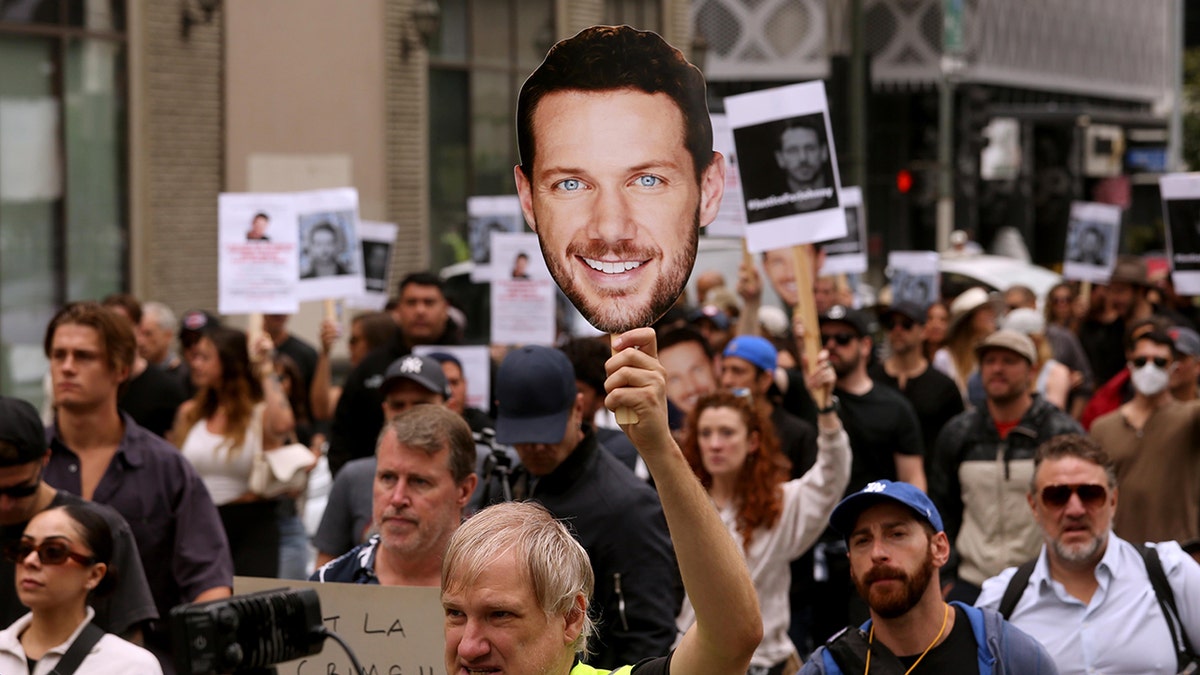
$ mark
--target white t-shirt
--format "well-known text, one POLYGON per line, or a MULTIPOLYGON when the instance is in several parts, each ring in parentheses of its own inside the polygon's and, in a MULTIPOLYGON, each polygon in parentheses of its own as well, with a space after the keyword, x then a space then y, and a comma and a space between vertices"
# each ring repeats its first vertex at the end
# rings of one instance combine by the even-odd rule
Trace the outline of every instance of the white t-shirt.
MULTIPOLYGON (((162 670, 156 658, 148 651, 111 634, 105 634, 94 646, 75 671, 76 675, 162 675, 162 670)), ((19 675, 28 672, 27 658, 20 642, 20 635, 32 621, 32 614, 26 614, 0 633, 0 673, 19 675)), ((46 675, 55 669, 65 653, 96 613, 91 607, 87 607, 87 616, 65 642, 50 649, 38 661, 32 675, 46 675)))

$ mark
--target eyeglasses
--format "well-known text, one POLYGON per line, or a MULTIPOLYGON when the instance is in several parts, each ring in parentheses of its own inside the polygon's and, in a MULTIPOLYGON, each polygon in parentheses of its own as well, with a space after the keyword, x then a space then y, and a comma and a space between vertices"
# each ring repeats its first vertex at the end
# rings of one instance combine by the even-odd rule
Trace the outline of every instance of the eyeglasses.
POLYGON ((31 541, 21 540, 23 541, 6 543, 3 548, 4 557, 15 564, 20 563, 26 559, 35 550, 42 565, 63 565, 69 560, 73 560, 82 565, 90 565, 95 562, 95 558, 74 552, 65 543, 58 541, 45 541, 35 546, 31 541))
POLYGON ((910 330, 914 327, 915 322, 907 317, 902 316, 886 315, 881 320, 882 327, 888 332, 898 325, 903 330, 910 330))
POLYGON ((822 345, 827 344, 832 341, 839 346, 846 346, 857 337, 853 334, 849 333, 838 333, 836 334, 821 334, 820 336, 822 345))
POLYGON ((1135 367, 1140 369, 1145 366, 1148 362, 1152 361, 1157 368, 1166 368, 1170 360, 1165 357, 1153 357, 1153 358, 1142 356, 1132 358, 1132 362, 1135 367))
POLYGON ((1082 504, 1088 508, 1095 508, 1105 504, 1109 492, 1105 486, 1094 484, 1081 484, 1079 485, 1050 485, 1042 488, 1041 495, 1042 502, 1049 507, 1060 508, 1068 503, 1072 494, 1077 494, 1082 504))

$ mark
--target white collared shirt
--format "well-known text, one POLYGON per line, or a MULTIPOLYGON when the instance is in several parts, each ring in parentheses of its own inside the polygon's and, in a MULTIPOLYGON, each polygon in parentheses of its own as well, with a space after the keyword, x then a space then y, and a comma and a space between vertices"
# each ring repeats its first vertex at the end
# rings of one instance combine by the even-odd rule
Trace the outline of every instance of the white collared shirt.
MULTIPOLYGON (((1046 550, 1044 545, 1024 593, 1014 609, 1010 621, 1043 644, 1054 660, 1061 675, 1101 674, 1106 675, 1171 675, 1177 672, 1175 647, 1138 548, 1110 533, 1105 553, 1095 570, 1098 587, 1088 604, 1070 595, 1061 583, 1050 578, 1046 550)), ((1181 621, 1193 646, 1200 645, 1200 566, 1173 541, 1150 545, 1156 547, 1179 611, 1181 621)), ((1017 568, 1013 567, 986 581, 975 606, 997 609, 1006 588, 1017 568)))
MULTIPOLYGON (((76 671, 76 675, 162 675, 162 671, 156 658, 148 651, 111 634, 105 634, 93 647, 76 671)), ((20 636, 32 621, 32 614, 26 614, 0 633, 0 673, 7 675, 18 675, 29 672, 25 653, 20 642, 20 636)), ((65 642, 50 649, 38 661, 32 675, 45 675, 53 671, 67 650, 94 616, 94 609, 87 607, 87 616, 65 642)))

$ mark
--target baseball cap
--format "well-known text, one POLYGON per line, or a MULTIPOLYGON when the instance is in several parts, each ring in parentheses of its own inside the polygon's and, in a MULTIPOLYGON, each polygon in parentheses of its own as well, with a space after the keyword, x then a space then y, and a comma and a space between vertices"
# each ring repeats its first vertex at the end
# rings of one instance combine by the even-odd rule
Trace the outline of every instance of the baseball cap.
POLYGON ((198 341, 204 330, 220 325, 219 319, 205 310, 188 310, 182 316, 180 320, 179 339, 182 346, 186 349, 198 341))
POLYGON ((742 335, 734 338, 728 343, 723 353, 724 357, 738 357, 750 363, 759 369, 766 372, 774 372, 777 362, 777 350, 769 341, 762 337, 749 335, 742 335))
POLYGON ((43 459, 48 449, 48 444, 45 437, 45 430, 37 411, 31 404, 21 399, 4 396, 0 396, 0 441, 12 447, 0 449, 0 466, 18 466, 43 459))
POLYGON ((846 307, 842 305, 834 305, 824 314, 819 316, 819 324, 822 325, 829 322, 841 322, 850 325, 861 336, 869 335, 868 322, 861 312, 846 307))
POLYGON ((704 307, 693 309, 688 315, 688 323, 694 324, 703 319, 710 320, 720 330, 728 330, 730 326, 730 321, 728 315, 719 307, 715 305, 705 305, 704 307))
POLYGON ((531 443, 558 443, 564 438, 567 424, 575 404, 577 391, 574 370, 567 356, 558 350, 542 346, 525 346, 508 354, 497 372, 495 388, 497 413, 496 422, 496 441, 506 444, 531 443))
POLYGON ((994 332, 985 338, 975 349, 977 356, 982 359, 985 352, 992 349, 1005 349, 1013 352, 1024 358, 1031 364, 1037 363, 1037 350, 1032 341, 1028 336, 1009 329, 1002 329, 994 332))
POLYGON ((1181 326, 1177 326, 1169 329, 1168 334, 1174 342, 1175 351, 1188 356, 1200 356, 1200 334, 1189 328, 1181 326))
POLYGON ((897 314, 906 318, 919 325, 925 324, 926 320, 926 311, 919 305, 910 301, 901 301, 888 306, 881 307, 878 312, 880 318, 893 314, 897 314))
POLYGON ((869 507, 882 502, 894 501, 912 509, 919 518, 929 523, 937 533, 944 530, 943 521, 936 507, 927 495, 915 486, 906 482, 886 480, 872 481, 860 491, 845 498, 836 506, 830 517, 830 525, 845 538, 851 534, 860 514, 869 507))
POLYGON ((1028 308, 1017 308, 1005 315, 1001 321, 1002 328, 1026 335, 1041 334, 1045 332, 1045 320, 1043 315, 1036 310, 1028 308))
POLYGON ((400 358, 390 364, 385 372, 384 379, 380 387, 381 392, 386 393, 391 386, 402 380, 410 380, 430 391, 448 398, 450 394, 447 382, 443 371, 438 361, 428 356, 421 356, 411 354, 400 358))

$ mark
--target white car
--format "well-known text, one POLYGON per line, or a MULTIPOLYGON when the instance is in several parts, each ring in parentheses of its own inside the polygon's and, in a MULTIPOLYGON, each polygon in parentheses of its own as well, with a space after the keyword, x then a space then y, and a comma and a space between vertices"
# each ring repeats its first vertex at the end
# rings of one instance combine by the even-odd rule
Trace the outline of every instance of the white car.
POLYGON ((1046 268, 1013 258, 984 254, 975 255, 943 256, 940 261, 941 281, 943 297, 950 298, 974 286, 980 286, 991 292, 1003 292, 1015 285, 1028 286, 1038 297, 1040 306, 1052 287, 1063 281, 1060 275, 1046 268))

